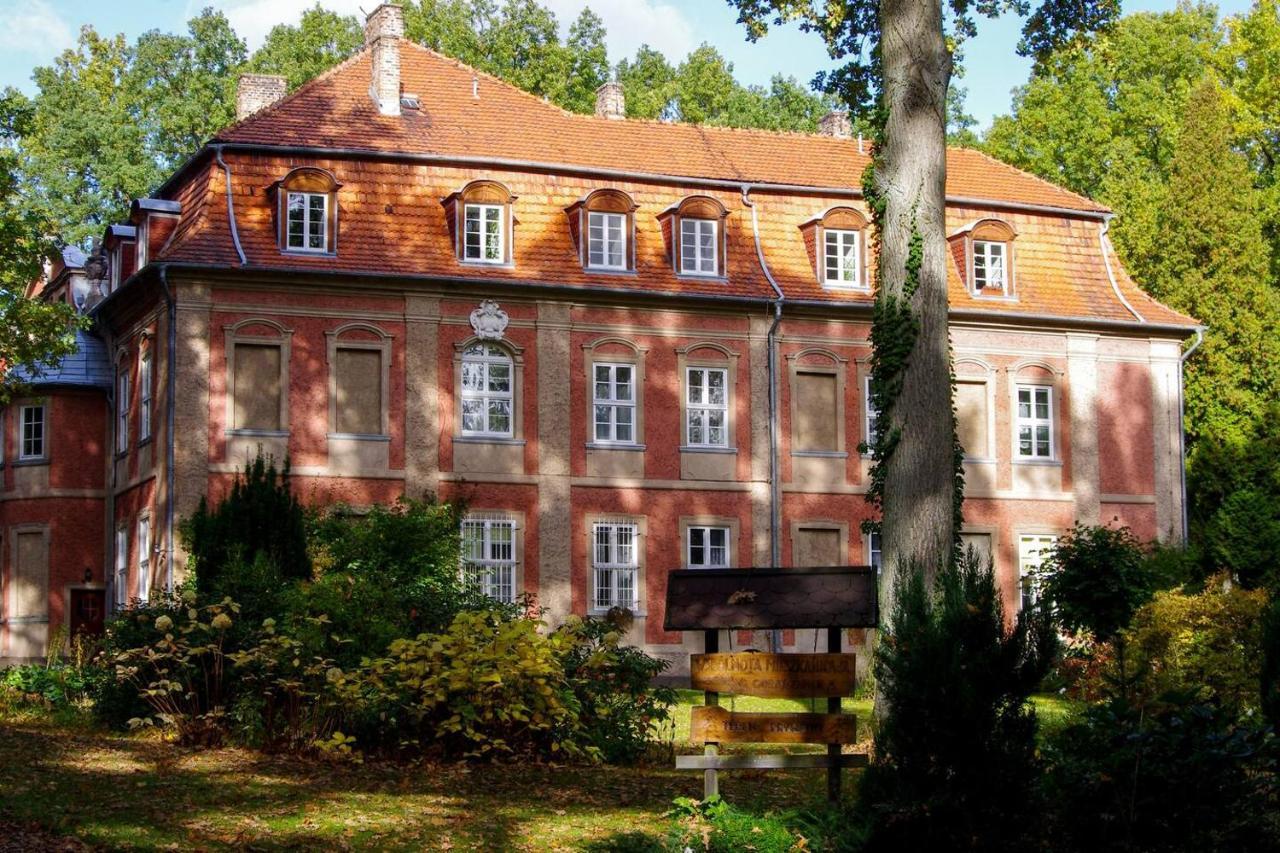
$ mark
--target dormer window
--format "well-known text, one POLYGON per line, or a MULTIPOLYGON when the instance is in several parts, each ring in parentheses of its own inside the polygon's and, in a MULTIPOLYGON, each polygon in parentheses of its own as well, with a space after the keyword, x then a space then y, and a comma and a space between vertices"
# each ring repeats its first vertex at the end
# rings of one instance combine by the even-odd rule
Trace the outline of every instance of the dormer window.
POLYGON ((269 191, 277 195, 280 244, 282 251, 293 253, 331 254, 336 252, 337 224, 337 190, 341 187, 331 173, 318 168, 305 167, 295 169, 271 187, 269 191))
POLYGON ((588 267, 617 270, 625 269, 626 242, 625 235, 626 218, 623 214, 591 211, 588 215, 588 267))
POLYGON ((578 250, 584 268, 595 271, 628 272, 634 269, 634 213, 636 206, 629 195, 619 190, 604 188, 592 192, 566 209, 569 219, 570 231, 578 250))
POLYGON ((801 225, 808 251, 819 281, 826 289, 868 289, 868 282, 865 259, 865 237, 867 220, 861 212, 847 205, 830 208, 801 225))
POLYGON ((948 237, 953 256, 963 274, 968 289, 973 296, 986 298, 1011 298, 1016 296, 1013 242, 1017 235, 1010 224, 1000 219, 988 218, 969 223, 948 237))
POLYGON ((510 265, 513 261, 513 241, 515 220, 512 211, 514 198, 504 185, 490 180, 480 180, 472 182, 442 200, 456 256, 463 264, 510 265))
POLYGON ((839 287, 858 287, 860 260, 860 235, 858 231, 838 229, 824 229, 824 282, 830 286, 839 287))
POLYGON ((717 200, 708 196, 692 196, 666 210, 659 217, 662 224, 664 239, 668 241, 673 266, 677 274, 684 276, 711 277, 723 277, 726 272, 725 249, 726 245, 725 222, 729 211, 717 200))

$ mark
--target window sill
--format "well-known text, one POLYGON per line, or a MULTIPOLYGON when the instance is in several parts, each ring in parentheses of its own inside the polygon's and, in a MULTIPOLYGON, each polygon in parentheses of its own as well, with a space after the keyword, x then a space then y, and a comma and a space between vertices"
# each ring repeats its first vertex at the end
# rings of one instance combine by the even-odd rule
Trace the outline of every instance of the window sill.
POLYGON ((976 299, 988 301, 1014 303, 1018 301, 1016 296, 1003 293, 985 293, 981 290, 970 289, 970 294, 976 299))
POLYGON ((288 257, 307 257, 336 258, 336 251, 326 249, 320 250, 313 250, 294 248, 282 248, 279 250, 281 255, 288 257))
POLYGON ((713 281, 723 283, 727 283, 728 277, 718 273, 702 273, 678 271, 676 274, 678 278, 685 279, 703 281, 713 281))
MULTIPOLYGON (((591 607, 587 613, 587 617, 593 617, 602 618, 606 616, 612 608, 603 608, 591 607)), ((647 612, 641 611, 633 607, 624 607, 623 609, 629 610, 631 614, 634 618, 643 618, 647 617, 647 612)))
POLYGON ((737 448, 731 447, 701 446, 681 445, 679 448, 680 452, 697 453, 726 454, 737 454, 737 448))
POLYGON ((515 445, 522 446, 526 444, 526 440, 518 438, 499 436, 473 435, 457 435, 453 436, 453 443, 472 444, 515 445))
POLYGON ((962 461, 966 464, 996 464, 997 459, 993 457, 973 457, 965 456, 962 461))
POLYGON ((154 440, 153 436, 147 436, 147 437, 139 439, 136 445, 137 448, 141 448, 150 445, 154 440))
POLYGON ((1012 465, 1031 466, 1058 467, 1063 467, 1063 462, 1058 459, 1046 459, 1016 458, 1012 460, 1012 465))
POLYGON ((616 268, 592 266, 588 265, 584 267, 585 273, 626 276, 634 277, 638 276, 638 271, 630 268, 616 268))
POLYGON ((477 259, 458 258, 458 262, 462 265, 467 267, 488 268, 514 269, 515 265, 513 261, 489 261, 477 259))
POLYGON ((872 289, 868 286, 858 285, 848 285, 836 284, 824 281, 820 284, 823 290, 836 292, 859 293, 870 293, 872 289))
POLYGON ((348 440, 378 442, 390 442, 391 438, 389 435, 381 434, 372 434, 350 433, 331 432, 326 434, 328 439, 348 440))
POLYGON ((291 434, 289 430, 255 429, 251 428, 226 429, 224 434, 228 436, 249 437, 287 437, 291 434))
POLYGON ((587 450, 595 450, 640 452, 646 450, 647 445, 638 443, 618 443, 596 442, 587 442, 585 446, 587 450))
POLYGON ((23 458, 15 459, 11 464, 15 467, 40 466, 50 464, 50 459, 46 456, 41 457, 23 458))
POLYGON ((792 456, 797 457, 826 458, 848 458, 849 454, 845 451, 802 450, 792 450, 792 456))

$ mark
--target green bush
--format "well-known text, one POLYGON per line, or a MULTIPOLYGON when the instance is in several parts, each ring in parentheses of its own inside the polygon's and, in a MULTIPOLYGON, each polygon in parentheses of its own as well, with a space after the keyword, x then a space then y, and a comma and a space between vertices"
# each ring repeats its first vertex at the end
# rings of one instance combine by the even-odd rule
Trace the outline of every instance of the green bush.
POLYGON ((1045 800, 1053 810, 1038 827, 1041 837, 1052 839, 1054 850, 1094 853, 1135 853, 1139 851, 1274 851, 1280 848, 1276 737, 1252 721, 1242 721, 1215 705, 1196 702, 1186 693, 1139 708, 1120 699, 1090 707, 1079 722, 1054 735, 1045 751, 1049 767, 1045 800))
POLYGON ((1280 593, 1274 594, 1269 606, 1264 614, 1262 630, 1263 640, 1263 652, 1260 681, 1261 706, 1264 714, 1276 730, 1280 732, 1280 593))
POLYGON ((154 624, 157 618, 165 616, 176 623, 189 607, 184 599, 195 602, 194 587, 188 586, 172 594, 156 593, 145 603, 136 601, 107 621, 101 643, 101 651, 94 662, 99 674, 90 682, 94 716, 101 722, 115 729, 125 728, 131 719, 147 716, 151 711, 134 684, 116 677, 115 660, 124 652, 150 644, 157 639, 154 624))
POLYGON ((91 703, 93 689, 102 674, 93 664, 96 641, 79 635, 67 643, 65 630, 61 629, 49 639, 49 653, 45 663, 14 666, 0 671, 0 690, 6 691, 14 701, 24 704, 35 704, 54 709, 82 708, 91 703), (63 646, 67 645, 67 654, 63 654, 63 646))
POLYGON ((888 709, 876 735, 875 756, 860 785, 860 805, 868 834, 867 847, 872 850, 1025 849, 1036 841, 1035 820, 1040 804, 1036 795, 1040 767, 1036 755, 1036 717, 1028 699, 1049 668, 1056 650, 1056 636, 1043 607, 1022 612, 1012 630, 1008 630, 990 566, 969 555, 940 572, 934 591, 927 590, 920 568, 900 579, 898 600, 874 661, 877 684, 888 709))
POLYGON ((1259 682, 1263 653, 1261 621, 1269 600, 1262 590, 1248 591, 1220 576, 1210 580, 1203 591, 1194 594, 1178 590, 1159 592, 1136 613, 1126 634, 1135 673, 1135 687, 1139 698, 1148 700, 1175 691, 1188 691, 1201 701, 1215 703, 1234 713, 1260 707, 1259 682))
POLYGON ((1040 573, 1044 598, 1049 601, 1059 622, 1072 633, 1089 632, 1098 642, 1107 643, 1129 624, 1134 612, 1152 596, 1156 585, 1155 568, 1145 557, 1144 548, 1127 527, 1086 526, 1077 524, 1069 533, 1060 539, 1045 557, 1040 573))

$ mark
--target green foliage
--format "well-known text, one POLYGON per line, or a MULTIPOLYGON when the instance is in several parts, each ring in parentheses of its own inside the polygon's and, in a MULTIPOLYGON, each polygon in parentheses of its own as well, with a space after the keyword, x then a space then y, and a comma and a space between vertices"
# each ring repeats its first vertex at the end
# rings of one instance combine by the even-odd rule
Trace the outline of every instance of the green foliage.
POLYGON ((157 592, 145 603, 135 601, 106 622, 99 655, 94 665, 102 670, 102 676, 92 680, 93 713, 97 720, 115 729, 125 728, 131 719, 144 717, 150 713, 150 709, 139 695, 136 685, 116 678, 114 661, 123 653, 150 644, 157 639, 154 622, 163 615, 175 624, 182 618, 195 598, 194 587, 188 583, 186 587, 171 594, 157 592))
POLYGON ((1059 539, 1045 556, 1038 577, 1044 596, 1050 603, 1059 622, 1068 630, 1076 633, 1087 631, 1099 642, 1109 642, 1129 623, 1133 615, 1154 593, 1154 580, 1150 565, 1145 559, 1142 545, 1127 527, 1088 526, 1077 524, 1069 533, 1059 539))
POLYGON ((311 563, 307 553, 305 512, 288 485, 289 465, 278 471, 274 463, 258 455, 235 480, 229 494, 211 510, 203 497, 195 514, 182 524, 183 543, 190 554, 189 568, 194 571, 197 592, 202 600, 220 600, 227 596, 241 603, 253 624, 277 613, 278 601, 286 583, 311 578, 311 563))
POLYGON ((285 77, 290 91, 348 58, 364 46, 363 27, 354 16, 344 16, 325 9, 318 4, 304 11, 297 25, 280 24, 273 27, 262 45, 248 61, 244 70, 259 73, 278 74, 285 77))
POLYGON ((1259 707, 1260 666, 1263 657, 1261 621, 1269 603, 1265 591, 1247 591, 1219 576, 1198 593, 1170 590, 1157 593, 1152 600, 1137 611, 1127 631, 1127 645, 1140 678, 1139 693, 1148 700, 1181 690, 1203 702, 1213 703, 1235 713, 1259 707))
POLYGON ((1268 730, 1210 704, 1195 703, 1185 696, 1172 696, 1167 702, 1139 709, 1118 700, 1089 707, 1082 719, 1053 737, 1045 752, 1049 766, 1046 800, 1053 805, 1052 818, 1042 830, 1057 850, 1096 853, 1127 853, 1146 850, 1181 851, 1228 850, 1249 852, 1280 850, 1280 824, 1275 806, 1280 790, 1276 761, 1280 754, 1275 736, 1268 730))
POLYGON ((84 636, 73 637, 68 643, 65 628, 59 628, 49 640, 49 653, 44 663, 13 666, 0 671, 0 691, 21 703, 36 704, 53 709, 81 708, 89 704, 92 690, 101 673, 92 663, 95 645, 92 639, 84 636), (68 653, 64 656, 63 651, 64 645, 68 647, 68 653))
POLYGON ((794 832, 779 818, 769 814, 759 815, 734 807, 717 797, 704 801, 682 798, 676 799, 670 816, 676 819, 676 826, 668 840, 668 848, 676 850, 696 850, 708 853, 737 853, 741 851, 760 851, 764 853, 785 853, 809 849, 804 837, 794 832))
POLYGON ((1036 717, 1027 700, 1052 662, 1058 641, 1044 608, 1023 612, 1009 631, 991 569, 968 553, 955 566, 941 568, 933 591, 928 590, 919 567, 902 579, 897 603, 874 663, 878 687, 886 693, 888 711, 877 733, 875 759, 863 778, 860 797, 869 832, 868 849, 1024 849, 1035 836, 1033 817, 1039 805, 1035 793, 1040 766, 1036 757, 1036 717))
POLYGON ((1270 604, 1262 617, 1262 657, 1259 683, 1262 709, 1265 716, 1276 730, 1280 732, 1280 595, 1273 594, 1270 604))

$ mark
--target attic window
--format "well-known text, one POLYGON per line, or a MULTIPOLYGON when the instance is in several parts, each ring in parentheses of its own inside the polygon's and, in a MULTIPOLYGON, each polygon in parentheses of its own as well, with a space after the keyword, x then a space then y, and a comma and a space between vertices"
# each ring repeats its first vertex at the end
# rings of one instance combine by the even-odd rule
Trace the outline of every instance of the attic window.
POLYGON ((726 265, 725 250, 726 246, 725 223, 729 211, 718 201, 708 196, 692 196, 664 212, 663 217, 664 234, 671 242, 673 264, 677 273, 684 276, 721 277, 725 275, 726 265))
POLYGON ((406 93, 401 95, 400 101, 401 107, 405 109, 420 110, 421 106, 419 97, 416 95, 406 93))
POLYGON ((866 271, 865 230, 867 221, 864 215, 853 207, 841 206, 828 209, 802 226, 820 282, 826 289, 865 289, 869 286, 866 271))
POLYGON ((1007 281, 1006 270, 1006 243, 986 240, 974 240, 973 245, 973 280, 975 289, 989 293, 994 292, 1005 293, 1007 281))
POLYGON ((951 236, 952 250, 965 273, 966 281, 972 295, 987 298, 1007 298, 1015 295, 1015 276, 1013 242, 1017 235, 1013 228, 1003 220, 989 218, 976 221, 951 236))
POLYGON ((578 246, 583 266, 590 270, 622 272, 634 270, 634 212, 637 207, 627 193, 613 189, 599 189, 567 208, 571 231, 578 246))
POLYGON ((513 252, 514 223, 511 209, 515 199, 504 185, 493 181, 482 180, 473 182, 443 200, 458 259, 467 264, 506 265, 513 263, 513 252))
POLYGON ((337 209, 336 200, 339 185, 330 172, 320 169, 305 167, 295 169, 270 189, 277 195, 277 211, 280 247, 285 252, 320 254, 336 252, 337 209))

